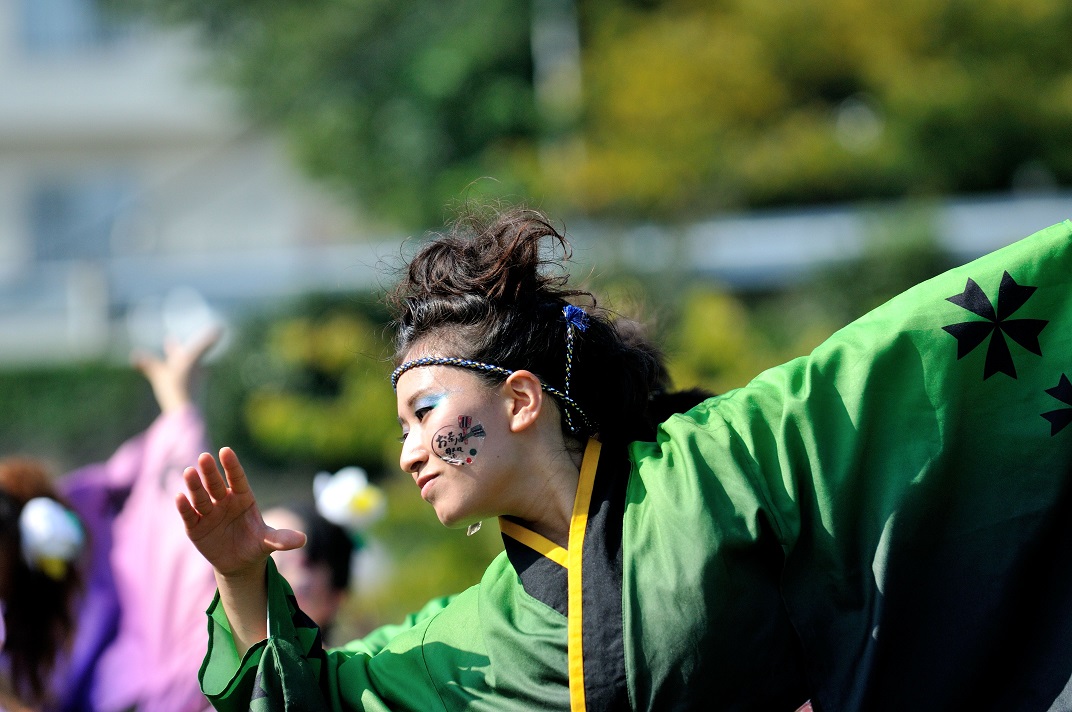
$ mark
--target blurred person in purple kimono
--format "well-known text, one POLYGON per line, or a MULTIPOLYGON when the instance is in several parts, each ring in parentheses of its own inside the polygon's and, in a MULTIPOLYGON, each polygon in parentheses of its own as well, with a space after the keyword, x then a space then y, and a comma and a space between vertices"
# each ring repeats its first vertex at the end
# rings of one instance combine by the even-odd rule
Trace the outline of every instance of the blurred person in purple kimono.
POLYGON ((108 461, 80 468, 61 479, 61 489, 89 530, 90 550, 73 646, 57 667, 53 687, 58 709, 68 711, 118 712, 135 708, 141 712, 200 712, 210 706, 198 688, 197 673, 208 640, 202 610, 216 588, 212 570, 186 538, 181 522, 170 516, 183 468, 207 446, 204 422, 191 397, 191 378, 200 360, 219 338, 216 329, 185 346, 169 341, 161 358, 141 353, 134 362, 148 380, 162 412, 147 430, 124 443, 108 461))

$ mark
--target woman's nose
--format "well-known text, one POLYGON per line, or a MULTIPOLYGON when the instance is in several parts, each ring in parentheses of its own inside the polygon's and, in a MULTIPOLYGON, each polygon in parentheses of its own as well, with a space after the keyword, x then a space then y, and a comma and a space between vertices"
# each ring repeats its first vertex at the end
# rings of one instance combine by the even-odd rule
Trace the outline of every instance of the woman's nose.
POLYGON ((403 471, 411 473, 416 472, 420 465, 425 459, 424 449, 415 435, 411 433, 406 436, 403 442, 400 457, 400 466, 403 471))

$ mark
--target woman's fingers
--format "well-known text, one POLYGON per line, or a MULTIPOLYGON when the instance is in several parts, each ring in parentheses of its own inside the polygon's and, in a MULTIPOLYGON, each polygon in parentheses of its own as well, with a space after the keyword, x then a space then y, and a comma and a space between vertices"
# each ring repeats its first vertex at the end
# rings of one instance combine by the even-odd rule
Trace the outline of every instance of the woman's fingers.
POLYGON ((196 468, 190 467, 183 472, 183 479, 187 489, 189 497, 188 502, 195 511, 197 513, 203 516, 211 509, 213 503, 212 498, 203 486, 201 475, 196 468))
POLYGON ((213 501, 219 501, 226 497, 228 488, 227 483, 217 467, 215 460, 210 453, 202 453, 198 458, 198 466, 200 470, 202 483, 213 501))
POLYGON ((188 467, 182 473, 187 492, 177 496, 175 502, 191 540, 196 541, 207 540, 216 532, 231 532, 228 536, 238 535, 238 545, 278 550, 292 549, 302 546, 306 540, 303 534, 289 531, 279 536, 269 533, 262 538, 262 532, 268 529, 260 519, 244 471, 231 448, 223 448, 220 452, 220 462, 223 466, 223 474, 211 453, 202 453, 197 460, 197 467, 188 467))
POLYGON ((176 507, 187 531, 192 530, 200 520, 201 516, 190 502, 185 494, 178 493, 175 500, 176 507))
POLYGON ((244 495, 251 492, 248 480, 237 456, 231 448, 227 447, 222 447, 219 454, 221 463, 227 476, 227 481, 232 492, 237 495, 244 495))
POLYGON ((182 474, 189 494, 188 503, 198 513, 203 516, 216 504, 231 496, 237 496, 241 500, 252 494, 245 473, 234 452, 228 446, 220 450, 220 461, 223 466, 225 475, 221 473, 213 456, 209 453, 202 453, 198 458, 196 467, 188 467, 182 474))

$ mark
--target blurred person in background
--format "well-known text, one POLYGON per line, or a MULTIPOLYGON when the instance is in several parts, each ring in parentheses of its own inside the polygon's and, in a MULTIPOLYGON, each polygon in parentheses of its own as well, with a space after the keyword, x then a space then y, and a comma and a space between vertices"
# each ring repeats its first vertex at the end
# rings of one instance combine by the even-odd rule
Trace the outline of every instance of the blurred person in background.
POLYGON ((367 529, 384 515, 387 501, 381 489, 369 483, 365 471, 357 467, 346 467, 332 475, 325 472, 319 473, 314 479, 314 500, 278 505, 264 511, 264 521, 275 529, 296 529, 304 532, 307 537, 305 545, 299 549, 274 552, 273 558, 278 569, 290 583, 299 606, 320 628, 325 639, 329 640, 337 615, 351 592, 358 566, 357 559, 366 542, 367 529))
POLYGON ((326 640, 330 640, 332 626, 354 584, 359 554, 366 544, 369 527, 384 517, 387 509, 387 500, 383 491, 369 482, 368 474, 354 465, 333 474, 319 473, 313 478, 313 501, 282 504, 266 510, 264 514, 265 522, 274 529, 292 529, 306 533, 306 546, 272 553, 272 558, 282 574, 291 585, 300 608, 318 625, 326 640))
POLYGON ((355 544, 343 528, 324 519, 310 502, 272 507, 264 512, 265 522, 270 526, 281 529, 296 529, 307 533, 306 545, 299 549, 277 552, 273 556, 276 566, 291 583, 294 594, 302 610, 318 624, 325 637, 329 638, 337 615, 349 592, 355 544))
POLYGON ((214 583, 211 569, 169 515, 184 466, 207 446, 204 421, 191 396, 191 381, 205 353, 216 343, 221 331, 213 327, 185 345, 169 339, 162 357, 137 352, 133 360, 150 384, 161 413, 148 429, 123 444, 108 461, 81 468, 63 478, 60 487, 90 530, 90 548, 74 643, 58 667, 53 686, 58 710, 102 712, 199 712, 209 707, 196 682, 197 670, 208 638, 203 621, 204 598, 213 595, 214 583))
POLYGON ((79 584, 77 560, 84 547, 85 537, 82 525, 57 492, 50 475, 41 463, 31 459, 9 458, 0 461, 0 708, 13 712, 48 705, 48 681, 57 655, 69 642, 74 629, 73 599, 79 584))

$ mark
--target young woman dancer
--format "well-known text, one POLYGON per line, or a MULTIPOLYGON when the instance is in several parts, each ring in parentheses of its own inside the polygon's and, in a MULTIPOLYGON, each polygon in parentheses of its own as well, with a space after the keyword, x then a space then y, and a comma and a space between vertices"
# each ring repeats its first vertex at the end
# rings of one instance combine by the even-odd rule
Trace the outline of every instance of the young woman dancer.
POLYGON ((751 384, 666 418, 661 402, 662 372, 655 350, 623 332, 586 294, 569 287, 551 248, 567 249, 563 236, 539 213, 521 210, 460 223, 420 248, 396 291, 398 367, 392 376, 403 440, 400 462, 444 526, 464 528, 497 520, 506 547, 476 586, 380 635, 328 652, 268 559, 271 552, 301 546, 303 534, 266 527, 235 452, 201 455, 176 502, 189 536, 214 567, 219 592, 210 609, 211 639, 202 687, 219 709, 447 710, 794 709, 810 697, 816 710, 933 709, 1048 709, 1067 697, 1072 670, 1072 516, 1072 384, 1072 225, 1065 223, 918 286, 838 332, 810 355, 760 374, 751 384))

